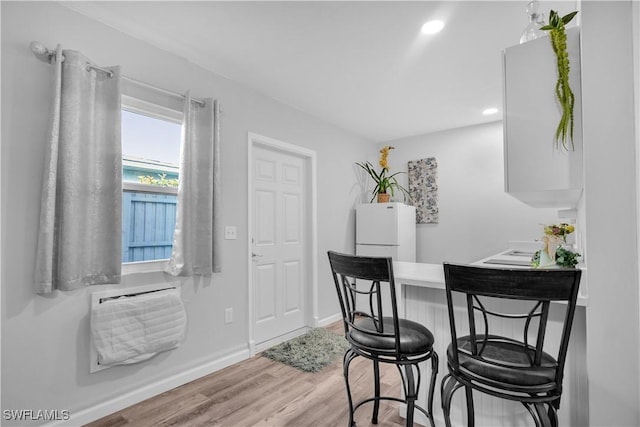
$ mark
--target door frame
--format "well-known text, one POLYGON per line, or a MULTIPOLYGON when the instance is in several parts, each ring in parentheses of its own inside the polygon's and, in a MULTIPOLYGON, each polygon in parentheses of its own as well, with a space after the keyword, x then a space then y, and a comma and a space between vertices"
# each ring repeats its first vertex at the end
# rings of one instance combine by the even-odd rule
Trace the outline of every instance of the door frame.
MULTIPOLYGON (((307 225, 306 236, 306 250, 307 258, 305 298, 305 325, 307 329, 316 325, 318 316, 318 294, 317 271, 318 267, 317 254, 317 168, 316 151, 254 133, 248 132, 248 188, 247 200, 248 204, 247 232, 247 263, 248 283, 247 287, 248 293, 248 326, 249 348, 251 356, 256 355, 256 345, 253 328, 254 316, 252 244, 253 226, 253 150, 255 146, 301 157, 305 162, 306 177, 305 184, 308 197, 306 201, 306 216, 305 221, 307 225)), ((269 343, 275 345, 278 341, 269 343)))

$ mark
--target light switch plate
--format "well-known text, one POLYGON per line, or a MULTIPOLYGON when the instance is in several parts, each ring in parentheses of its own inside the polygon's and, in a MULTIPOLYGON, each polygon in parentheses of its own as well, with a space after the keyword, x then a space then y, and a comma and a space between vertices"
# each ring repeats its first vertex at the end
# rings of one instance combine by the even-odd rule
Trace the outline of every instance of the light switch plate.
POLYGON ((237 230, 235 226, 226 226, 225 229, 225 239, 229 240, 233 240, 237 239, 237 230))

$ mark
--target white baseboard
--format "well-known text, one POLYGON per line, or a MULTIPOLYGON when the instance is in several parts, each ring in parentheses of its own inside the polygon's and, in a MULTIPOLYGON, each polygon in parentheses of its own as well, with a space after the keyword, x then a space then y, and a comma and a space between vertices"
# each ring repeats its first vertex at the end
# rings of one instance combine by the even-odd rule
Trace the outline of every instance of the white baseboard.
POLYGON ((338 321, 342 320, 342 315, 341 313, 337 313, 335 314, 330 316, 323 319, 317 319, 316 317, 315 323, 315 327, 323 327, 335 322, 338 321))
POLYGON ((246 345, 242 345, 237 347, 230 353, 183 372, 147 385, 89 408, 70 414, 70 419, 65 421, 61 421, 46 425, 51 427, 84 425, 106 416, 149 398, 165 392, 249 358, 251 353, 246 345))

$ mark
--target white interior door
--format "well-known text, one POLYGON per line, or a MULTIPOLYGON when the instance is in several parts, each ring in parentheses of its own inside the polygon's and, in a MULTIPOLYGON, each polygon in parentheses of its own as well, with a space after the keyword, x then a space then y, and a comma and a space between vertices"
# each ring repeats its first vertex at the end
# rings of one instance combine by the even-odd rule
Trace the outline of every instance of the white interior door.
POLYGON ((306 176, 306 160, 302 157, 272 148, 255 145, 252 151, 252 236, 251 240, 252 252, 252 301, 253 341, 259 344, 289 333, 305 326, 305 306, 308 256, 305 242, 307 233, 306 214, 307 201, 305 196, 306 176))

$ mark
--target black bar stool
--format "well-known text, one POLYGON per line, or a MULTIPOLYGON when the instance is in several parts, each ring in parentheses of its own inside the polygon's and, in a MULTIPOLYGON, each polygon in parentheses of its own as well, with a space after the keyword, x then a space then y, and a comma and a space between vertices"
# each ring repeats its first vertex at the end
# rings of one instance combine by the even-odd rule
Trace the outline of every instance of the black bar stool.
POLYGON ((451 332, 451 343, 447 350, 448 373, 442 380, 442 406, 447 427, 451 427, 450 414, 451 399, 455 391, 464 386, 466 394, 468 426, 474 426, 473 390, 502 398, 522 402, 534 419, 536 426, 558 426, 557 411, 560 405, 564 367, 580 282, 581 269, 497 269, 444 263, 447 300, 451 332), (560 341, 552 355, 543 350, 551 301, 566 301, 560 341), (522 314, 507 313, 491 309, 492 299, 503 299, 525 301, 529 308, 522 314), (492 320, 497 317, 516 324, 514 330, 522 329, 522 335, 517 339, 492 333, 492 320), (464 316, 456 320, 452 294, 461 294, 465 300, 464 316))
POLYGON ((398 317, 392 258, 364 257, 341 254, 330 251, 328 255, 343 317, 346 338, 351 345, 344 355, 343 365, 349 408, 349 427, 355 426, 354 413, 362 405, 369 402, 374 402, 372 419, 372 424, 377 424, 380 400, 388 400, 407 403, 406 426, 413 426, 414 408, 426 415, 433 427, 433 397, 438 367, 438 357, 433 348, 434 339, 432 333, 421 324, 398 317), (374 373, 374 397, 366 399, 354 405, 349 384, 349 365, 358 355, 372 360, 374 373), (396 365, 401 374, 405 396, 405 400, 394 397, 380 396, 379 363, 390 363, 396 365), (419 391, 421 377, 419 363, 430 359, 432 371, 428 399, 428 411, 414 403, 419 391), (383 299, 390 298, 390 314, 383 307, 383 299), (367 307, 360 309, 356 308, 356 298, 357 294, 359 302, 366 301, 367 307))

